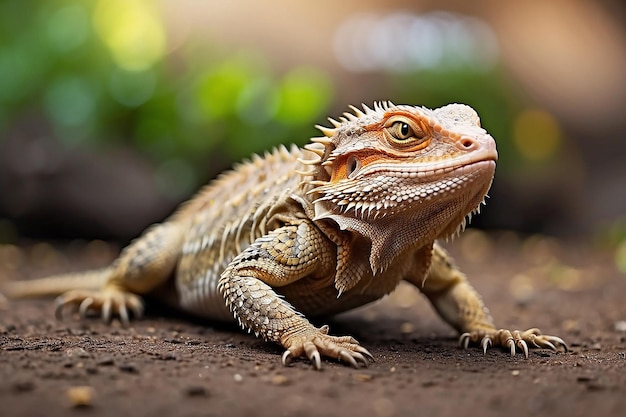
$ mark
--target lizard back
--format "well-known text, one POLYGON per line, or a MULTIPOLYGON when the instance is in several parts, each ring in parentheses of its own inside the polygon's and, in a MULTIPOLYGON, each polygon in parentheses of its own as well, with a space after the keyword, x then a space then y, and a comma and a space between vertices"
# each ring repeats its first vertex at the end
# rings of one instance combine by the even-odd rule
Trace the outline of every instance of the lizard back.
POLYGON ((280 147, 262 157, 255 155, 251 161, 240 164, 233 170, 227 172, 201 190, 196 197, 175 214, 173 220, 180 219, 189 225, 186 234, 175 276, 179 308, 210 319, 233 320, 217 289, 217 282, 221 274, 236 255, 240 253, 256 239, 276 226, 269 223, 272 215, 280 210, 280 202, 286 200, 300 185, 302 177, 294 173, 304 165, 298 159, 311 159, 311 153, 294 145, 289 150, 284 147, 280 147))

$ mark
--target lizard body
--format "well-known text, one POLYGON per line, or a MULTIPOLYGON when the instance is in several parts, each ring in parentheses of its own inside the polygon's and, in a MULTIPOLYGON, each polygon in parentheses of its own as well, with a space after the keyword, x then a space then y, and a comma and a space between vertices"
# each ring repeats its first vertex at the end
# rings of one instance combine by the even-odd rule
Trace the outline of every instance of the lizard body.
POLYGON ((491 184, 497 155, 494 139, 481 127, 477 113, 467 105, 453 104, 433 110, 384 102, 345 114, 329 128, 318 126, 324 135, 302 148, 278 149, 240 165, 210 184, 163 222, 153 226, 129 245, 109 268, 84 275, 84 286, 77 283, 82 275, 62 276, 5 285, 3 291, 12 298, 59 292, 56 304, 60 315, 65 305, 77 305, 82 316, 95 309, 108 321, 114 315, 128 323, 130 310, 139 317, 143 309, 142 295, 151 295, 183 310, 214 320, 236 320, 241 327, 284 347, 283 364, 298 356, 307 356, 319 370, 322 356, 339 359, 353 365, 366 364, 370 353, 349 336, 340 337, 328 335, 328 327, 315 328, 306 317, 335 314, 372 302, 393 291, 402 279, 412 283, 424 293, 445 321, 461 332, 461 344, 479 343, 485 351, 491 345, 504 347, 514 354, 518 348, 527 356, 529 347, 568 348, 560 338, 541 334, 536 328, 522 332, 496 329, 483 301, 435 240, 452 235, 465 227, 466 217, 479 209, 491 184))

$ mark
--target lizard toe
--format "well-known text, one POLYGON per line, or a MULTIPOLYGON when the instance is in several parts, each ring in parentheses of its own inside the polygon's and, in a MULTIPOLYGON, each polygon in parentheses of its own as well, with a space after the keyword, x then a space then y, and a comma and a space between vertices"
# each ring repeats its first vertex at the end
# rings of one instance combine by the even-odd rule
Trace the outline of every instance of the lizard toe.
POLYGON ((77 308, 80 319, 84 319, 94 313, 99 314, 102 319, 105 323, 109 323, 114 317, 118 317, 121 323, 125 326, 129 325, 131 315, 137 318, 141 317, 143 313, 143 303, 140 297, 134 294, 116 289, 106 289, 99 291, 88 291, 78 290, 65 293, 59 296, 55 301, 55 315, 58 319, 62 320, 64 316, 64 312, 66 308, 71 306, 77 308))
POLYGON ((362 366, 367 367, 369 363, 373 358, 369 351, 360 345, 353 337, 347 336, 340 337, 328 335, 328 325, 318 329, 311 326, 311 328, 297 334, 289 336, 283 343, 287 349, 282 356, 282 361, 283 365, 287 365, 296 357, 306 356, 312 364, 316 370, 321 369, 321 357, 332 358, 357 368, 362 366))
POLYGON ((547 348, 555 352, 559 351, 560 346, 564 352, 568 352, 568 346, 560 337, 547 335, 543 335, 539 329, 533 328, 525 331, 501 329, 490 331, 483 330, 463 333, 459 338, 459 345, 465 349, 471 344, 479 344, 485 354, 489 347, 500 347, 508 350, 513 357, 519 352, 523 354, 525 358, 528 358, 530 348, 547 348))

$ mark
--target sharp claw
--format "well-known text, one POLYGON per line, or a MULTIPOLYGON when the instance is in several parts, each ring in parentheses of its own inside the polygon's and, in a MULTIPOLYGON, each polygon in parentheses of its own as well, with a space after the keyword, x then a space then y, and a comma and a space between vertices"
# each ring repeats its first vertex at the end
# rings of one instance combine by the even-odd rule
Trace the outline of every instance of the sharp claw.
POLYGON ((310 358, 309 358, 313 364, 316 370, 321 370, 321 359, 319 351, 315 350, 312 354, 310 358))
POLYGON ((515 356, 515 343, 513 339, 511 338, 506 341, 506 346, 509 347, 511 356, 515 356))
POLYGON ((365 348, 361 346, 358 346, 354 349, 361 354, 362 354, 372 361, 374 362, 375 360, 374 358, 369 351, 365 348))
POLYGON ((281 358, 281 361, 283 366, 289 366, 289 365, 292 361, 293 357, 291 352, 290 350, 286 350, 283 354, 281 358))
POLYGON ((359 368, 358 364, 353 356, 346 350, 341 350, 339 353, 339 359, 344 361, 348 363, 355 368, 359 368))
POLYGON ((519 340, 518 343, 518 347, 519 347, 523 350, 525 358, 528 359, 529 353, 528 347, 527 343, 523 340, 519 340))
POLYGON ((569 350, 568 346, 567 345, 564 340, 556 336, 551 336, 550 338, 549 336, 549 341, 557 344, 563 346, 565 352, 568 352, 569 350))
POLYGON ((464 349, 468 349, 470 340, 470 334, 468 333, 464 333, 460 336, 459 343, 463 348, 464 349))
POLYGON ((63 311, 65 303, 63 301, 61 297, 58 297, 55 301, 55 309, 54 313, 57 320, 61 321, 64 319, 63 315, 63 311))
POLYGON ((102 313, 101 311, 103 321, 106 323, 110 323, 112 316, 112 304, 111 300, 108 299, 104 301, 102 308, 102 313))
POLYGON ((79 308, 79 317, 82 319, 86 318, 90 306, 94 303, 94 299, 91 297, 87 297, 89 298, 86 298, 80 303, 79 308))
POLYGON ((490 338, 485 336, 481 342, 481 345, 483 349, 483 354, 486 354, 487 350, 491 345, 492 347, 492 342, 490 338))
POLYGON ((129 306, 133 314, 136 319, 139 319, 143 317, 144 309, 142 304, 137 304, 133 303, 129 305, 129 306))
POLYGON ((542 342, 542 343, 544 347, 548 347, 550 349, 555 352, 559 351, 558 350, 555 346, 555 345, 550 342, 551 341, 546 340, 542 342))
POLYGON ((130 323, 128 312, 128 311, 125 304, 123 303, 119 306, 119 310, 118 313, 123 326, 128 327, 130 323))
POLYGON ((549 343, 550 341, 556 347, 557 345, 562 346, 566 353, 569 349, 567 346, 567 342, 566 344, 565 341, 559 337, 555 336, 545 336, 549 343))
POLYGON ((352 352, 352 356, 354 357, 356 361, 361 363, 366 367, 368 367, 369 364, 365 356, 361 354, 358 352, 352 352))

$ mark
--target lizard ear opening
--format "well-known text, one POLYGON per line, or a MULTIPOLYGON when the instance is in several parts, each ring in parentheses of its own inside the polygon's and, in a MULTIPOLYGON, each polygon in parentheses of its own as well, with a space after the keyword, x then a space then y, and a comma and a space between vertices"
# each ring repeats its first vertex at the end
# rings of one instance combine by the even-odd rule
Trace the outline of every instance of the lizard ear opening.
POLYGON ((347 160, 346 165, 347 173, 347 178, 352 179, 356 174, 360 168, 361 166, 360 160, 356 157, 352 156, 347 160))

